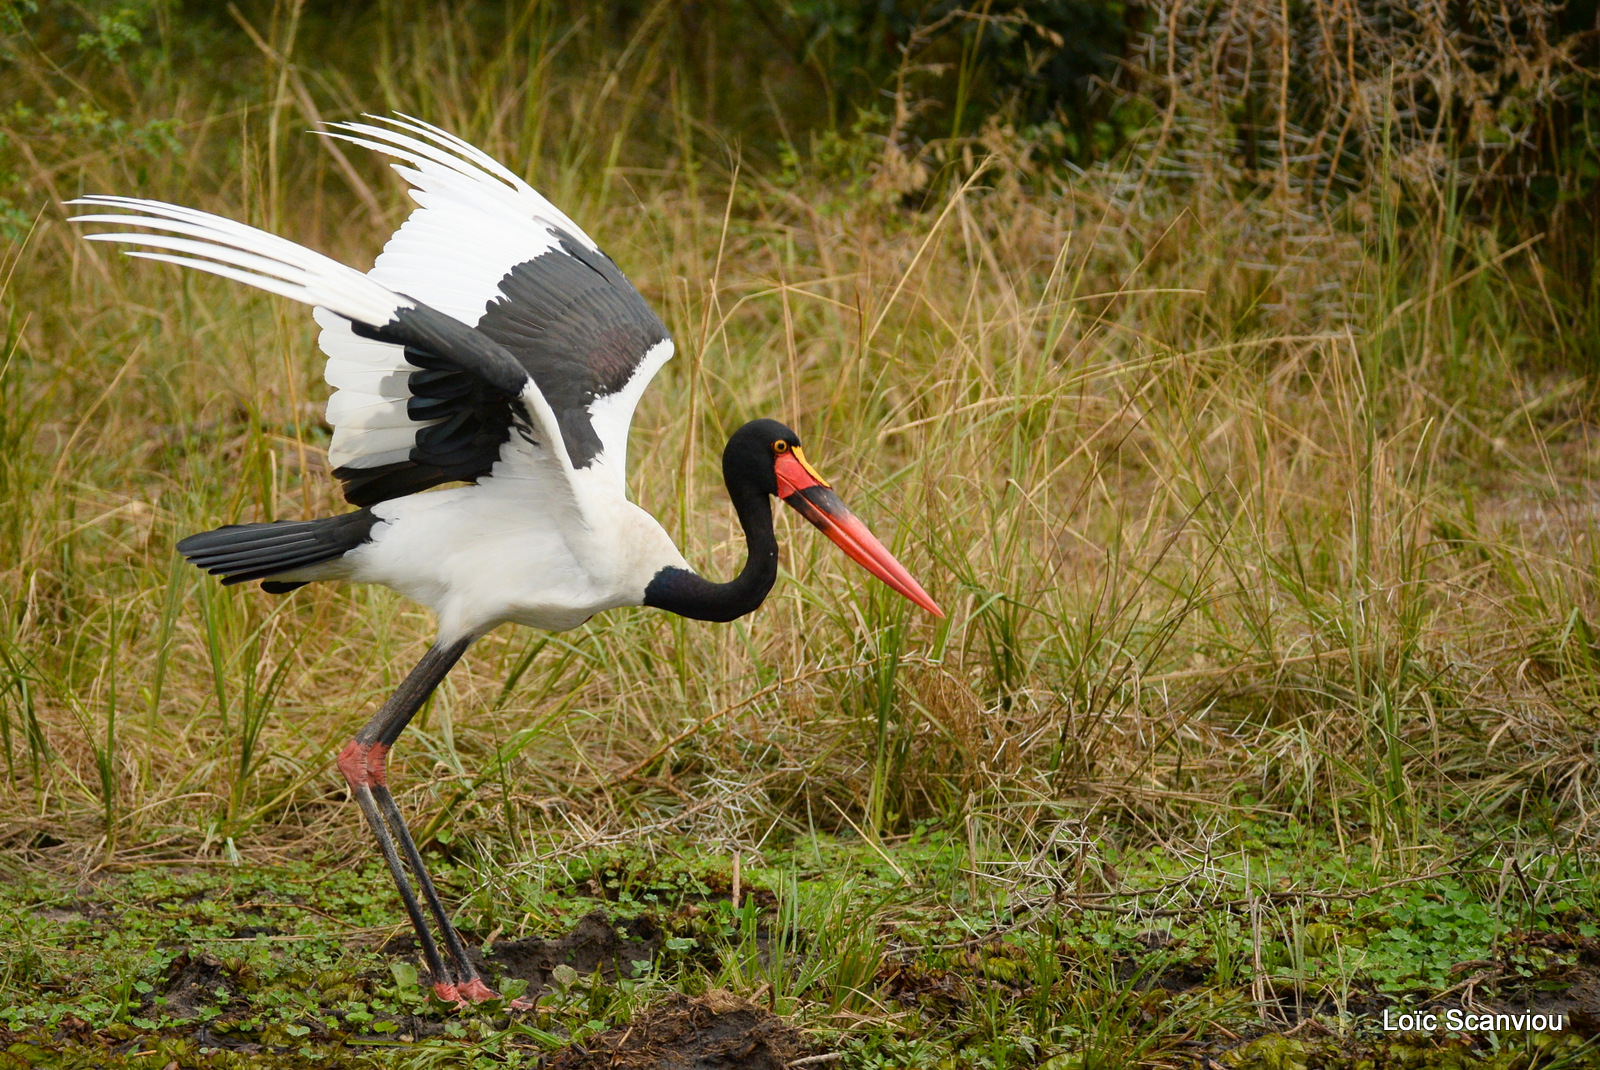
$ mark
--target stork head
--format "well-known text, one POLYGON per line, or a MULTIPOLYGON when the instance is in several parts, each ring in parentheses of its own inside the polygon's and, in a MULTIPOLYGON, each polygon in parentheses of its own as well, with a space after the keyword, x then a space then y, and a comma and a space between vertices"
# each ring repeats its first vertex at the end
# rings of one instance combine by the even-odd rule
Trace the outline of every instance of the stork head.
POLYGON ((805 457, 798 434, 784 424, 770 419, 758 419, 744 425, 731 437, 723 454, 724 478, 730 488, 741 485, 758 487, 785 502, 818 528, 856 562, 906 598, 942 619, 943 612, 922 587, 849 509, 805 457))

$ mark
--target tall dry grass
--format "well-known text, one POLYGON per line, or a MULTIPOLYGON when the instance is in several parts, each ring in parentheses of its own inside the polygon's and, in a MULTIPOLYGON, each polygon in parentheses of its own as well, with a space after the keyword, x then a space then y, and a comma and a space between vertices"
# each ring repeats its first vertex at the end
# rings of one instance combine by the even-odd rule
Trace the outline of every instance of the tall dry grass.
MULTIPOLYGON (((6 255, 0 395, 0 831, 13 856, 97 865, 325 850, 360 837, 330 758, 429 643, 427 615, 383 590, 313 586, 284 599, 215 584, 175 560, 174 540, 216 523, 329 514, 342 508, 326 466, 319 358, 304 310, 214 279, 117 258, 77 240, 57 204, 81 191, 151 195, 262 224, 360 266, 407 211, 400 184, 373 160, 336 153, 303 132, 311 122, 397 107, 454 130, 522 170, 605 246, 674 330, 680 356, 661 375, 635 418, 633 491, 711 576, 738 569, 743 545, 721 489, 716 460, 727 432, 757 414, 789 420, 846 496, 950 612, 942 624, 917 615, 784 516, 785 577, 760 613, 727 627, 622 610, 561 636, 503 628, 482 640, 407 734, 394 778, 427 841, 475 840, 490 855, 681 828, 749 849, 787 831, 887 835, 933 819, 1016 845, 1066 816, 1144 837, 1240 807, 1317 822, 1399 864, 1439 828, 1519 828, 1535 838, 1593 839, 1600 657, 1588 382, 1559 368, 1573 315, 1546 283, 1541 248, 1463 210, 1460 184, 1414 164, 1419 141, 1366 145, 1361 184, 1329 194, 1332 124, 1273 177, 1244 168, 1188 3, 1155 19, 1146 64, 1168 96, 1125 156, 1084 172, 1040 167, 1037 147, 997 122, 976 142, 910 148, 896 137, 838 134, 810 161, 744 161, 704 123, 649 18, 621 50, 559 33, 531 3, 514 38, 475 40, 464 18, 417 6, 379 17, 368 70, 295 66, 295 8, 257 26, 225 95, 177 62, 142 80, 100 66, 81 123, 9 119, 8 140, 42 209, 6 255)), ((53 85, 40 60, 5 75, 53 85)), ((1383 100, 1365 67, 1361 98, 1383 100)))

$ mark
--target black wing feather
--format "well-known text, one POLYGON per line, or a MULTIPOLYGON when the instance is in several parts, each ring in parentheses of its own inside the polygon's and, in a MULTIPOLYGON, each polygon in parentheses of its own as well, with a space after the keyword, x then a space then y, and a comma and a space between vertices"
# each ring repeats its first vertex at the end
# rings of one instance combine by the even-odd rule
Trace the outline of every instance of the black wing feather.
POLYGON ((668 338, 666 328, 608 256, 588 249, 571 234, 552 226, 559 247, 514 267, 500 282, 501 297, 491 302, 476 327, 511 352, 534 380, 555 413, 569 455, 575 468, 586 468, 604 447, 592 424, 588 407, 596 399, 622 390, 652 346, 668 338))
POLYGON ((407 416, 427 426, 420 427, 408 460, 372 467, 343 466, 335 470, 350 504, 368 506, 453 481, 474 481, 490 473, 502 447, 514 431, 530 436, 517 399, 528 376, 502 348, 473 329, 433 309, 404 310, 395 322, 379 329, 353 322, 352 331, 360 336, 404 344, 406 361, 418 369, 408 379, 407 416))
POLYGON ((530 376, 552 408, 571 462, 580 469, 591 464, 604 446, 592 422, 589 405, 624 388, 651 347, 669 337, 664 325, 608 256, 592 251, 567 231, 551 227, 559 245, 511 269, 498 284, 500 295, 489 302, 475 329, 453 320, 441 325, 432 309, 403 311, 397 322, 378 329, 354 323, 356 335, 405 344, 405 360, 417 369, 408 379, 407 417, 421 424, 408 460, 376 467, 341 467, 335 471, 351 504, 366 506, 452 481, 475 481, 489 474, 511 434, 522 433, 532 441, 518 398, 525 379, 530 376))

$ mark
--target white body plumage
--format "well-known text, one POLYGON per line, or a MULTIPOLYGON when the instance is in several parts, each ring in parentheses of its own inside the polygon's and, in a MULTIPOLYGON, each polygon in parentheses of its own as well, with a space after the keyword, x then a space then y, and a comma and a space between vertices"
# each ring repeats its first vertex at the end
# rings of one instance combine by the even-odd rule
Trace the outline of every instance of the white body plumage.
POLYGON ((382 584, 431 609, 437 616, 441 643, 482 633, 505 621, 559 632, 575 628, 602 610, 641 605, 648 582, 664 567, 688 567, 670 537, 650 514, 623 498, 606 496, 585 512, 600 523, 567 524, 527 487, 494 477, 475 485, 395 498, 372 508, 381 521, 371 531, 371 540, 330 563, 284 579, 337 579, 382 584))

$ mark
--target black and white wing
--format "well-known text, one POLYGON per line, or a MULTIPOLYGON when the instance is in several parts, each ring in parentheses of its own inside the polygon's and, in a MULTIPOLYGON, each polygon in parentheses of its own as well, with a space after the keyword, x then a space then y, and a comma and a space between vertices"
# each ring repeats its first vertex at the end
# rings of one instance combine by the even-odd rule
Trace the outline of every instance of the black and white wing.
MULTIPOLYGON (((573 461, 566 448, 560 420, 521 359, 484 332, 409 296, 401 295, 364 274, 313 251, 253 227, 193 209, 135 198, 91 196, 70 203, 117 209, 120 213, 77 216, 74 222, 141 226, 154 233, 117 231, 86 235, 90 240, 113 241, 143 247, 128 254, 200 269, 329 311, 351 326, 352 336, 402 356, 410 363, 397 375, 433 375, 434 382, 449 384, 460 405, 445 423, 421 424, 411 454, 425 457, 412 465, 442 467, 426 457, 434 448, 454 448, 450 435, 466 440, 457 429, 503 420, 505 428, 480 474, 486 476, 497 461, 513 469, 505 474, 535 479, 542 493, 565 490, 563 504, 585 508, 573 461), (424 441, 430 433, 439 434, 436 443, 424 441)), ((428 394, 412 392, 408 404, 431 400, 428 394)), ((356 502, 367 505, 396 495, 387 494, 356 502)))
POLYGON ((517 425, 539 424, 539 415, 524 416, 520 388, 508 394, 506 368, 496 384, 451 354, 427 348, 379 317, 394 311, 399 294, 412 306, 450 318, 510 357, 548 410, 570 477, 603 492, 625 496, 627 433, 640 395, 674 350, 666 329, 624 275, 571 220, 504 166, 456 136, 408 117, 336 125, 332 135, 393 156, 418 206, 387 243, 362 287, 347 276, 361 274, 279 237, 205 213, 132 198, 92 197, 76 202, 120 209, 133 215, 80 217, 83 222, 135 223, 165 234, 96 234, 94 239, 122 241, 164 251, 134 254, 186 264, 313 304, 332 393, 326 412, 334 431, 328 456, 351 504, 370 505, 454 480, 475 481, 513 472, 525 453, 517 425))
MULTIPOLYGON (((674 352, 668 332, 624 275, 569 218, 504 166, 456 136, 406 116, 335 125, 330 135, 393 156, 418 206, 387 243, 369 278, 469 324, 508 350, 529 373, 554 413, 568 455, 576 471, 600 477, 625 496, 627 434, 636 405, 648 382, 674 352)), ((335 388, 327 413, 335 432, 329 455, 352 503, 362 504, 416 491, 447 480, 487 477, 510 431, 507 415, 458 373, 391 344, 363 337, 344 318, 319 309, 327 381, 335 388)))

